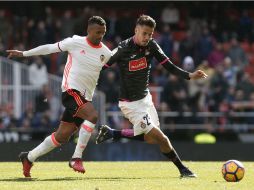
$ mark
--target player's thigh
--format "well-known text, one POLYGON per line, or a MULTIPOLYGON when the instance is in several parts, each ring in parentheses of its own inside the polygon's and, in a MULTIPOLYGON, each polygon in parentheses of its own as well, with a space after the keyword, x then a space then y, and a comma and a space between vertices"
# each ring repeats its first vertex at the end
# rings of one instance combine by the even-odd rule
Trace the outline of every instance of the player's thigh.
POLYGON ((79 91, 72 89, 70 89, 65 92, 64 92, 62 96, 62 100, 63 104, 68 111, 68 112, 72 114, 73 117, 79 117, 83 119, 88 120, 92 122, 97 120, 97 117, 98 115, 93 105, 85 99, 85 98, 79 91))
POLYGON ((155 125, 151 122, 150 117, 148 110, 149 107, 147 105, 143 105, 139 107, 134 105, 135 104, 130 104, 126 103, 125 105, 121 105, 120 108, 124 116, 125 117, 133 124, 134 134, 135 136, 138 135, 146 133, 148 133, 155 125))
POLYGON ((156 109, 154 105, 152 104, 149 109, 148 112, 148 114, 152 123, 158 128, 160 128, 160 124, 158 114, 156 109))

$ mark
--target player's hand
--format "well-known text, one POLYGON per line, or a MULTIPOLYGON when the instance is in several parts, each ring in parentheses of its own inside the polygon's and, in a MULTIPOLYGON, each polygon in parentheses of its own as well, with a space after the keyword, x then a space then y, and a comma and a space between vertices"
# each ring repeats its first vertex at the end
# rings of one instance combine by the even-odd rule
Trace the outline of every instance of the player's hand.
POLYGON ((23 57, 23 51, 15 50, 6 50, 7 54, 8 52, 9 54, 7 58, 16 57, 23 57))
POLYGON ((190 79, 194 79, 194 80, 203 78, 207 78, 208 75, 203 71, 202 70, 198 70, 194 72, 189 74, 190 79))

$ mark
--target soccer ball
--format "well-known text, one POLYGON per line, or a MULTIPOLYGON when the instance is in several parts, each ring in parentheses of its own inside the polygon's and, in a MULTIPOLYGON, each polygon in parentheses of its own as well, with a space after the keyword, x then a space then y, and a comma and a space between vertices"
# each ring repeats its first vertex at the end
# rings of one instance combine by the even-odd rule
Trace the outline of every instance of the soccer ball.
POLYGON ((223 164, 222 169, 222 174, 224 179, 229 182, 237 182, 241 180, 244 176, 245 170, 243 165, 240 161, 234 160, 229 160, 223 164))

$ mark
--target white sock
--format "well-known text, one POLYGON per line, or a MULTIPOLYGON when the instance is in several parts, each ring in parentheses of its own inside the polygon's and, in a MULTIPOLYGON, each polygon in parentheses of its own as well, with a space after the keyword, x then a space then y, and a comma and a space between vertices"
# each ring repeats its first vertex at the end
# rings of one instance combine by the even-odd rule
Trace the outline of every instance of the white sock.
POLYGON ((52 133, 50 136, 46 137, 44 141, 31 151, 29 151, 28 155, 28 159, 30 162, 34 162, 37 158, 49 152, 55 148, 61 145, 57 142, 54 135, 56 133, 52 133))
POLYGON ((86 120, 87 121, 84 121, 80 128, 78 140, 75 150, 74 154, 73 154, 72 158, 82 158, 82 154, 86 147, 89 140, 91 136, 91 134, 95 126, 96 125, 92 123, 86 120))

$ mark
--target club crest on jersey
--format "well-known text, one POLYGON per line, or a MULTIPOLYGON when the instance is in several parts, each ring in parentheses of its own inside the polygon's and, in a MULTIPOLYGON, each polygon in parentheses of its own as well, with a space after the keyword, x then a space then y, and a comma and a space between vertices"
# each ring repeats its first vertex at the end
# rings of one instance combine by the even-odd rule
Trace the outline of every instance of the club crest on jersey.
POLYGON ((145 57, 142 57, 142 58, 135 60, 133 60, 129 61, 129 71, 135 71, 140 70, 146 68, 147 68, 147 62, 145 57))
POLYGON ((149 50, 145 50, 145 55, 149 55, 150 53, 150 51, 149 50))
POLYGON ((140 127, 143 129, 145 129, 147 125, 143 122, 141 120, 140 127))
POLYGON ((102 63, 105 59, 105 56, 104 55, 100 55, 100 59, 102 63))

